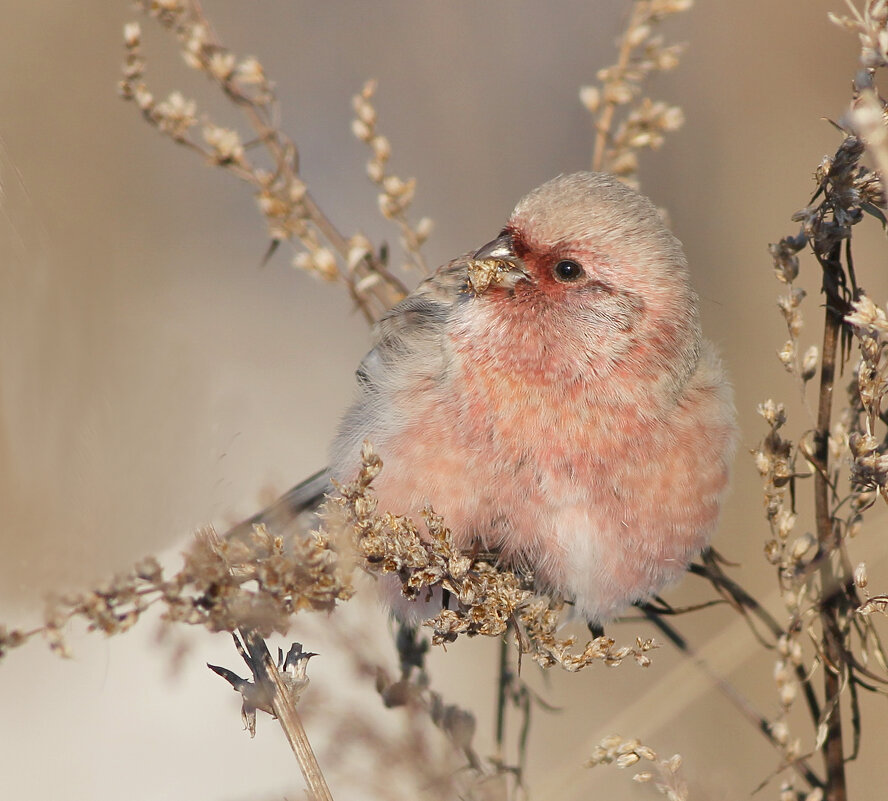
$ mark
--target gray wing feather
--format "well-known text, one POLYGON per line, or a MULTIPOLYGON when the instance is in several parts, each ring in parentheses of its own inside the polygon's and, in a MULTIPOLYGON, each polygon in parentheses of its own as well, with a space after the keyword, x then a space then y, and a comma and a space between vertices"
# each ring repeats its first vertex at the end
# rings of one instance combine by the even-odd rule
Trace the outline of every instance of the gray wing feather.
POLYGON ((406 422, 396 415, 413 405, 403 394, 428 391, 446 377, 452 359, 447 323, 456 305, 470 297, 467 293, 466 258, 462 257, 445 265, 381 318, 374 329, 374 346, 362 361, 357 371, 358 391, 356 399, 343 418, 331 450, 331 474, 340 481, 352 480, 360 463, 360 448, 367 438, 378 448, 384 448, 387 439, 406 422))
POLYGON ((331 468, 322 470, 292 488, 271 505, 233 527, 225 535, 225 539, 241 539, 250 536, 255 525, 264 524, 272 535, 284 536, 295 526, 306 532, 315 524, 314 514, 332 489, 331 476, 345 480, 353 478, 359 464, 360 447, 366 437, 378 445, 383 444, 387 433, 397 429, 399 421, 392 418, 392 395, 407 388, 414 388, 444 378, 449 362, 449 348, 446 336, 446 323, 456 303, 468 299, 467 289, 466 256, 445 265, 381 318, 374 328, 374 346, 362 361, 357 371, 358 396, 344 417, 331 450, 331 468))
POLYGON ((249 537, 255 525, 264 524, 273 536, 282 536, 307 513, 313 515, 302 528, 307 531, 312 527, 314 514, 332 488, 328 470, 324 469, 293 487, 269 506, 233 527, 224 536, 227 540, 249 537))

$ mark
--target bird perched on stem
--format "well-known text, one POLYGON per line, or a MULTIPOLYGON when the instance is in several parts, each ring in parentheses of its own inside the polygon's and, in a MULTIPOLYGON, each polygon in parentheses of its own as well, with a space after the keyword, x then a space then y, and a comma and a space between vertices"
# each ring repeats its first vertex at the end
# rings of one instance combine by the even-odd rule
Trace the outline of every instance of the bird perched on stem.
MULTIPOLYGON (((451 529, 456 545, 469 550, 474 544, 499 553, 503 562, 531 570, 538 590, 554 592, 573 602, 578 614, 595 626, 612 619, 628 605, 646 600, 683 574, 691 560, 707 546, 716 525, 735 446, 736 425, 730 385, 711 344, 701 337, 697 304, 680 242, 667 230, 654 204, 607 174, 584 172, 556 177, 522 198, 499 235, 480 249, 446 264, 376 323, 375 344, 357 370, 357 395, 332 444, 329 469, 298 486, 246 525, 286 517, 318 505, 332 480, 350 482, 360 469, 362 443, 369 440, 386 465, 374 483, 380 510, 412 515, 430 503, 451 529)), ((391 603, 397 616, 412 622, 436 612, 392 594, 391 603)))

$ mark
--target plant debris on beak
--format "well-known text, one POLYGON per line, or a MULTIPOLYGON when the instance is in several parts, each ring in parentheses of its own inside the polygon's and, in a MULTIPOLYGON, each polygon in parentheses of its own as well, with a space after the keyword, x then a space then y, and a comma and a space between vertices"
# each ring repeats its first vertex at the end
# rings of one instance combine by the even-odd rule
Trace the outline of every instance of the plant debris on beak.
POLYGON ((468 285, 476 296, 484 293, 490 286, 508 281, 511 286, 519 280, 529 278, 522 267, 520 260, 514 252, 511 233, 505 232, 478 250, 468 262, 468 285))

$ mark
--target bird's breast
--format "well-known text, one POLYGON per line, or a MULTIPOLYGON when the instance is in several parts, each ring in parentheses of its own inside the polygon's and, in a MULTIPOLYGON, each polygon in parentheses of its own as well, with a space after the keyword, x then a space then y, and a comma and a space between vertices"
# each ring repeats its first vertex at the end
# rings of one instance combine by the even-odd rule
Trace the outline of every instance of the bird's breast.
POLYGON ((378 449, 386 465, 375 484, 383 510, 414 515, 428 503, 445 518, 459 547, 468 549, 474 541, 501 551, 507 559, 531 566, 543 585, 575 598, 579 609, 590 618, 606 619, 631 602, 648 596, 680 573, 707 542, 715 525, 728 474, 734 427, 731 405, 713 388, 691 391, 666 418, 646 416, 635 398, 600 392, 593 377, 554 371, 544 361, 522 365, 470 350, 458 351, 446 381, 429 383, 423 392, 414 394, 405 424, 378 449))

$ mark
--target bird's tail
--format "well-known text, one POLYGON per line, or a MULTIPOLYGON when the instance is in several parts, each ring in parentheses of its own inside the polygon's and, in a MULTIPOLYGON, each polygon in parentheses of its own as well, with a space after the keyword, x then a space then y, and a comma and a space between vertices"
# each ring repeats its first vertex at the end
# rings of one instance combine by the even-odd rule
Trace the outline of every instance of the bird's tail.
POLYGON ((308 531, 316 524, 315 514, 327 494, 333 489, 328 470, 323 469, 292 488, 269 506, 231 528, 222 536, 227 541, 238 540, 248 541, 255 525, 264 524, 271 535, 284 537, 308 531))

